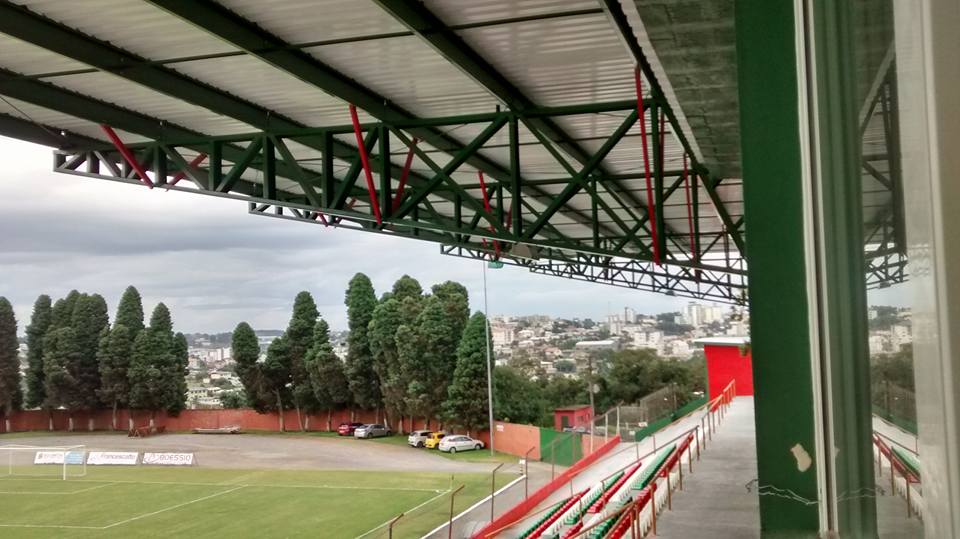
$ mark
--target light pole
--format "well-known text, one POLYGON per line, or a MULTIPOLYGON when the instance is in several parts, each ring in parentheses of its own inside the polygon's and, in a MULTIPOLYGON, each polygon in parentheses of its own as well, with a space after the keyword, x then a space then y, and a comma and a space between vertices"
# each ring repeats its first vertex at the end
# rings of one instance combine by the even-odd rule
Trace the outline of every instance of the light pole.
POLYGON ((485 339, 487 374, 488 404, 489 445, 490 455, 494 457, 494 432, 495 428, 493 414, 492 372, 490 341, 490 322, 487 295, 487 263, 483 263, 483 270, 484 309, 485 323, 485 339))

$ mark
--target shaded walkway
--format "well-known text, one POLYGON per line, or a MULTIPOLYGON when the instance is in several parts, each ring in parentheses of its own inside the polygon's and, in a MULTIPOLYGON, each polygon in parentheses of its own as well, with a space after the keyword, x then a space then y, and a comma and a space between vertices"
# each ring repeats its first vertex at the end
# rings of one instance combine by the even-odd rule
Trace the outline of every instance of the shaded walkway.
POLYGON ((746 488, 757 476, 753 399, 749 397, 736 397, 723 422, 710 440, 701 460, 694 463, 693 474, 684 474, 684 491, 674 490, 671 510, 664 510, 657 523, 657 537, 673 539, 686 538, 735 539, 760 537, 759 503, 755 488, 750 491, 746 488))

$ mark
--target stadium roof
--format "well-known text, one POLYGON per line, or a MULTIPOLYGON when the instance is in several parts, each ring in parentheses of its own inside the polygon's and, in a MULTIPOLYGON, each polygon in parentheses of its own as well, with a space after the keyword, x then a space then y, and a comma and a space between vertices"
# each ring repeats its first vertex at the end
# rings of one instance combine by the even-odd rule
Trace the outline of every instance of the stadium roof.
POLYGON ((56 146, 55 171, 126 182, 144 183, 247 201, 252 214, 439 242, 443 253, 520 264, 536 272, 725 302, 745 303, 744 223, 739 157, 732 1, 715 0, 677 5, 625 0, 282 0, 84 0, 0 0, 0 134, 56 146), (645 122, 636 121, 641 101, 645 122))

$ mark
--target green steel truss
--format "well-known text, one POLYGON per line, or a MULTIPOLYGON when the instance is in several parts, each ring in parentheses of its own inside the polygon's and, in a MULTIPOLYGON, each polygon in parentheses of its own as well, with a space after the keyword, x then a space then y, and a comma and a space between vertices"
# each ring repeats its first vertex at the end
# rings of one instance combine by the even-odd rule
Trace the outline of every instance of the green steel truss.
MULTIPOLYGON (((379 189, 374 203, 380 208, 384 221, 378 225, 372 214, 370 193, 361 186, 358 153, 347 154, 332 147, 336 136, 354 132, 350 125, 268 131, 219 137, 188 137, 126 146, 160 187, 248 201, 251 213, 422 239, 457 248, 457 255, 501 259, 538 272, 666 292, 678 283, 689 283, 673 293, 742 303, 745 265, 723 232, 699 234, 704 256, 695 263, 688 254, 689 233, 664 233, 669 246, 663 266, 651 264, 650 221, 645 210, 623 202, 621 187, 609 187, 615 182, 639 179, 639 175, 601 173, 596 170, 605 156, 627 137, 637 118, 635 101, 631 101, 529 109, 521 115, 508 111, 455 117, 361 124, 379 189), (493 134, 506 129, 511 153, 521 155, 524 148, 513 127, 522 121, 542 146, 554 148, 553 143, 531 120, 555 119, 563 116, 620 112, 623 118, 619 126, 579 168, 566 161, 563 149, 550 152, 571 175, 516 182, 491 179, 488 193, 491 209, 487 211, 479 183, 452 180, 468 160, 489 146, 493 134), (453 154, 412 145, 412 130, 464 124, 483 126, 478 135, 453 154), (554 221, 582 211, 558 203, 558 197, 531 190, 549 185, 562 186, 589 200, 591 218, 579 233, 562 232, 554 221), (393 163, 412 146, 418 158, 431 168, 431 174, 409 173, 408 186, 398 199, 394 189, 403 169, 393 163), (308 146, 322 148, 315 162, 295 158, 290 148, 308 146), (404 147, 383 155, 383 140, 403 141, 404 147), (202 166, 189 165, 198 152, 207 156, 202 166), (171 186, 173 176, 184 175, 184 184, 171 186), (333 170, 335 165, 342 162, 347 172, 333 170)), ((112 146, 101 143, 90 147, 55 151, 55 171, 132 183, 140 182, 135 171, 112 146)), ((662 200, 669 202, 682 185, 682 171, 664 171, 662 200)), ((656 100, 647 100, 646 106, 657 106, 656 100)), ((508 177, 516 175, 510 167, 508 177)))
MULTIPOLYGON (((447 118, 422 118, 301 50, 310 44, 290 44, 215 2, 204 0, 147 0, 161 9, 239 48, 225 55, 248 54, 368 113, 377 120, 361 126, 377 189, 375 201, 366 187, 358 149, 349 141, 353 126, 309 126, 171 69, 167 62, 144 58, 5 0, 0 0, 0 32, 90 66, 75 73, 104 71, 260 130, 242 135, 212 136, 45 82, 73 72, 25 76, 0 68, 0 94, 88 121, 107 125, 154 141, 128 147, 159 187, 243 200, 254 214, 439 242, 444 254, 482 259, 496 258, 540 273, 738 304, 746 302, 745 227, 742 216, 730 214, 718 189, 724 182, 698 161, 617 1, 603 0, 596 8, 498 20, 494 24, 606 12, 642 71, 649 95, 644 96, 645 117, 664 115, 671 137, 691 159, 692 204, 684 202, 683 170, 664 170, 653 157, 653 196, 657 208, 688 205, 693 219, 668 219, 658 210, 652 223, 638 174, 614 174, 603 158, 627 138, 636 137, 637 105, 634 100, 559 107, 540 107, 457 35, 469 25, 448 26, 419 2, 376 0, 377 4, 409 30, 358 40, 416 35, 500 101, 505 110, 447 118), (562 128, 561 116, 616 113, 623 122, 600 141, 577 139, 562 128), (525 147, 533 145, 549 153, 562 173, 554 177, 525 178, 521 165, 525 147), (409 171, 407 186, 394 205, 404 156, 411 145, 422 168, 409 171), (477 126, 473 139, 461 140, 448 134, 450 126, 477 126), (485 201, 478 181, 463 181, 464 171, 485 173, 489 195, 485 201), (507 163, 490 157, 492 151, 507 146, 507 163), (652 263, 656 235, 662 264, 652 263), (494 144, 492 136, 506 131, 507 143, 494 144), (201 165, 190 165, 197 153, 206 155, 201 165), (379 225, 372 215, 376 204, 383 218, 379 225), (521 141, 520 128, 536 139, 521 141)), ((58 172, 130 183, 141 181, 113 146, 82 135, 0 114, 0 133, 57 147, 53 168, 58 172)), ((905 278, 898 190, 891 187, 890 211, 878 214, 865 230, 869 282, 876 287, 905 278)), ((864 168, 896 185, 896 163, 878 166, 865 156, 864 168)), ((651 122, 652 156, 663 155, 655 121, 651 122)), ((876 99, 874 109, 884 112, 895 95, 876 99)))

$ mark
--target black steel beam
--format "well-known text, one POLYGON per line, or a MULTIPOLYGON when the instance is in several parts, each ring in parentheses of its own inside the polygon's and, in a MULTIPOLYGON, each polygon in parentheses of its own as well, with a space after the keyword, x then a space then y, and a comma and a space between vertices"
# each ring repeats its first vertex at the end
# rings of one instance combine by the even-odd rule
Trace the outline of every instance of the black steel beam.
POLYGON ((0 135, 43 145, 62 149, 84 147, 88 147, 92 144, 101 144, 102 141, 31 121, 0 113, 0 135))

